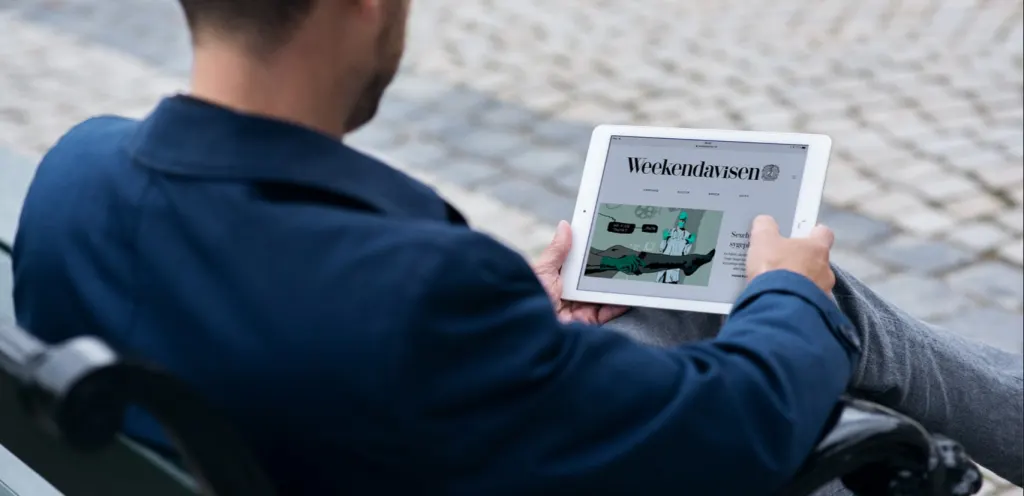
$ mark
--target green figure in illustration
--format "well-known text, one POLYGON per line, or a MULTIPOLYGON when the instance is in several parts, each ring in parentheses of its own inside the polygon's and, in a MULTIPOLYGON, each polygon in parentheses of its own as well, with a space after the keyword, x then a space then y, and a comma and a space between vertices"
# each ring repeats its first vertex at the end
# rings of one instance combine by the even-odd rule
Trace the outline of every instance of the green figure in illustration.
MULTIPOLYGON (((686 229, 687 221, 689 216, 686 211, 681 211, 677 218, 677 224, 674 228, 666 230, 663 232, 660 250, 662 254, 673 256, 688 255, 692 252, 696 238, 696 234, 686 229)), ((679 269, 672 269, 659 272, 656 282, 670 284, 676 284, 680 283, 681 273, 679 269)))

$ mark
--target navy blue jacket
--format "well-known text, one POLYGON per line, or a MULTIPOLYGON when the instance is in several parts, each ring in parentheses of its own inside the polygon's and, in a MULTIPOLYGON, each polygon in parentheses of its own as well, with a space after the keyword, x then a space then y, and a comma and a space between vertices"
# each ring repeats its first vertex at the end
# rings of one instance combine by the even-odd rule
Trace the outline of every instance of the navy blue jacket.
MULTIPOLYGON (((781 270, 758 277, 745 291, 718 339, 669 350, 643 345, 603 329, 558 323, 548 298, 525 260, 503 245, 459 223, 458 217, 432 189, 330 138, 287 123, 237 113, 183 96, 168 98, 144 121, 99 116, 75 127, 45 156, 27 196, 15 245, 15 296, 18 321, 48 342, 86 333, 101 336, 123 353, 160 364, 193 385, 233 419, 284 494, 372 493, 377 494, 762 494, 789 479, 821 435, 850 376, 856 350, 842 336, 850 324, 827 296, 804 277, 781 270)), ((134 436, 160 443, 162 436, 148 417, 133 413, 125 429, 134 436)))

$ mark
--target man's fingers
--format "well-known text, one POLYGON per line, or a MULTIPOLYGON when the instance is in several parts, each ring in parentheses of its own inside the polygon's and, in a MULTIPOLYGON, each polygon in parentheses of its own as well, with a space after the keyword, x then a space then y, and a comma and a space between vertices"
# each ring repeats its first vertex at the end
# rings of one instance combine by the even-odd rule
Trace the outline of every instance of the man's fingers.
POLYGON ((570 225, 563 219, 556 227, 555 234, 552 242, 540 255, 534 265, 537 272, 557 273, 560 269, 568 255, 572 242, 572 234, 570 225))
POLYGON ((566 304, 566 308, 564 308, 557 312, 556 315, 557 319, 563 324, 568 324, 572 322, 574 318, 573 309, 573 303, 571 302, 566 304))
POLYGON ((821 243, 830 249, 834 243, 834 234, 832 230, 826 226, 819 224, 813 228, 809 235, 809 239, 813 239, 821 243))
POLYGON ((554 280, 550 286, 549 293, 550 296, 557 306, 557 302, 562 299, 561 298, 563 290, 563 282, 561 277, 555 277, 554 280))
POLYGON ((752 225, 751 234, 751 238, 774 237, 779 237, 779 227, 776 221, 771 216, 765 215, 759 215, 754 220, 752 225))
POLYGON ((599 306, 597 305, 580 303, 575 303, 573 310, 573 320, 589 324, 596 324, 598 320, 598 314, 599 306))
POLYGON ((597 315, 597 320, 596 324, 604 324, 622 315, 628 311, 629 307, 610 305, 603 305, 598 308, 597 315))

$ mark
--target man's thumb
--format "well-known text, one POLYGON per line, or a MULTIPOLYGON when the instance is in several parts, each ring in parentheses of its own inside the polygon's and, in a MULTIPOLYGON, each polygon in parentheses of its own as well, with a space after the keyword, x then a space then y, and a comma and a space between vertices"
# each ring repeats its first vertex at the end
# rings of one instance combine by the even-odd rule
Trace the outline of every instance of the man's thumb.
POLYGON ((751 232, 751 238, 776 237, 780 235, 779 231, 779 227, 776 221, 771 216, 765 215, 758 215, 753 222, 751 232))
POLYGON ((535 268, 539 271, 545 271, 558 272, 566 259, 570 250, 572 243, 572 234, 570 225, 564 220, 559 222, 556 228, 554 238, 551 243, 539 256, 535 264, 535 268))
POLYGON ((809 236, 809 238, 817 240, 824 245, 831 249, 834 243, 834 234, 832 230, 826 226, 819 224, 813 228, 809 236))

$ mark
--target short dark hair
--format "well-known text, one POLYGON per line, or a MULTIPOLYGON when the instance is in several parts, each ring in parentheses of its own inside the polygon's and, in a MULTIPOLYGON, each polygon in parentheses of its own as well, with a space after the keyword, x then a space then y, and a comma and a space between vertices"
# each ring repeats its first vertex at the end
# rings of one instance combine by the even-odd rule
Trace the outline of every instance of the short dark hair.
POLYGON ((208 29, 245 37, 250 41, 263 45, 274 45, 285 41, 295 27, 309 14, 317 0, 180 0, 183 9, 194 38, 201 32, 208 29))

